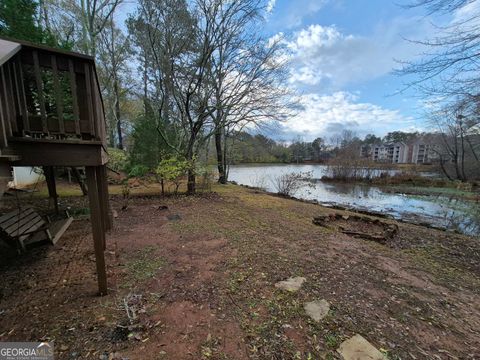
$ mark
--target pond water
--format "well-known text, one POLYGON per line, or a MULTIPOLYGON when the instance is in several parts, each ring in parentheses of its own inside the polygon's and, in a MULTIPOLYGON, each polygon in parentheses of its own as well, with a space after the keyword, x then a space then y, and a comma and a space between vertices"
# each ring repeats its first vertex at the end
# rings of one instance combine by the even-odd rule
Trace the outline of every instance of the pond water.
POLYGON ((326 174, 326 166, 322 165, 240 165, 230 166, 229 180, 234 181, 240 184, 263 188, 271 192, 277 192, 274 183, 275 178, 287 173, 311 172, 315 181, 307 183, 293 195, 299 198, 317 201, 321 204, 329 206, 336 205, 346 207, 350 209, 380 212, 405 221, 417 223, 425 223, 443 228, 455 230, 471 235, 478 235, 480 231, 480 211, 478 203, 455 199, 444 196, 424 196, 399 194, 387 192, 378 187, 351 183, 327 183, 319 180, 326 174))

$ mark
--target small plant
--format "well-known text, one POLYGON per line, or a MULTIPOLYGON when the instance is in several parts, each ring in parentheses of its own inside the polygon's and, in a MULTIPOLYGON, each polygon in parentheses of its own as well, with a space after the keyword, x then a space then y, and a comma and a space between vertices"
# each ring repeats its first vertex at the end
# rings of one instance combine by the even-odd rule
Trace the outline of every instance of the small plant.
POLYGON ((175 187, 174 193, 177 194, 182 179, 187 173, 190 168, 190 163, 186 160, 180 159, 174 156, 173 157, 167 158, 161 161, 155 172, 161 182, 166 181, 172 182, 175 187))
POLYGON ((301 172, 297 173, 295 172, 280 175, 272 180, 273 185, 278 194, 285 196, 292 196, 301 188, 305 186, 313 186, 311 182, 313 176, 312 172, 301 172))
POLYGON ((108 151, 109 158, 109 162, 108 164, 110 168, 116 171, 123 171, 127 168, 128 162, 127 153, 123 150, 118 149, 114 148, 109 148, 108 151))
POLYGON ((122 196, 123 202, 122 209, 127 209, 130 197, 130 188, 128 183, 126 180, 122 186, 122 196))
POLYGON ((338 339, 336 335, 332 333, 329 333, 325 335, 325 342, 327 346, 331 348, 335 348, 339 345, 338 343, 338 339))
POLYGON ((149 170, 147 166, 143 165, 135 165, 130 169, 129 174, 129 176, 132 177, 143 177, 147 174, 149 170))

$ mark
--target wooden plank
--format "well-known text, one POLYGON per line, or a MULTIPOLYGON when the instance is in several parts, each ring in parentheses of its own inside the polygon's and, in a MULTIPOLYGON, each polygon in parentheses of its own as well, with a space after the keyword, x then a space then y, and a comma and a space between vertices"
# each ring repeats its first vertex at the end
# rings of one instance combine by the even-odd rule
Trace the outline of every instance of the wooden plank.
POLYGON ((58 72, 57 61, 56 56, 52 54, 51 61, 52 71, 54 83, 54 89, 56 102, 57 114, 58 123, 59 129, 59 133, 65 134, 65 131, 63 115, 63 100, 61 94, 61 89, 58 72))
POLYGON ((30 212, 22 212, 22 213, 18 215, 13 217, 4 223, 1 227, 2 230, 7 233, 11 233, 14 230, 20 226, 25 224, 25 220, 26 221, 35 217, 35 213, 32 211, 30 212))
POLYGON ((26 132, 30 131, 30 128, 28 118, 28 111, 26 103, 26 98, 23 80, 23 72, 20 64, 18 60, 12 64, 14 70, 13 72, 16 86, 16 90, 17 98, 19 102, 19 107, 23 123, 23 131, 26 132))
POLYGON ((103 246, 105 233, 104 234, 101 216, 101 212, 99 194, 96 177, 96 168, 88 165, 86 168, 88 192, 90 207, 90 215, 92 226, 93 237, 98 281, 99 294, 104 296, 107 292, 107 278, 105 265, 104 252, 103 246))
POLYGON ((21 139, 9 138, 9 145, 13 152, 21 157, 14 165, 19 166, 96 166, 105 164, 105 160, 102 154, 102 145, 86 143, 84 146, 80 143, 34 141, 38 139, 30 139, 33 141, 16 141, 21 139))
POLYGON ((15 237, 16 237, 27 234, 30 234, 41 228, 42 226, 46 224, 46 222, 42 219, 36 220, 36 221, 25 225, 17 231, 15 232, 10 236, 15 237))
POLYGON ((18 218, 21 218, 28 215, 34 211, 32 208, 27 208, 25 209, 21 209, 10 212, 4 215, 0 218, 0 227, 4 228, 7 227, 13 223, 13 222, 18 221, 18 218))
POLYGON ((18 132, 17 121, 17 111, 15 103, 14 93, 14 89, 12 81, 12 64, 9 63, 4 67, 5 71, 5 82, 3 85, 5 93, 8 98, 9 110, 9 125, 10 129, 9 132, 9 136, 12 136, 13 132, 18 132))
POLYGON ((90 70, 90 64, 85 62, 84 67, 85 71, 86 87, 87 102, 88 116, 89 123, 90 133, 94 138, 95 136, 95 129, 94 112, 93 105, 92 88, 92 84, 90 70))
POLYGON ((46 134, 48 132, 47 117, 45 105, 45 99, 43 87, 43 82, 41 76, 41 71, 38 57, 38 53, 35 49, 32 53, 34 65, 34 69, 36 84, 37 88, 38 98, 40 109, 42 125, 42 132, 46 134))
MULTIPOLYGON (((7 96, 6 92, 0 89, 0 150, 8 147, 7 135, 7 131, 9 119, 8 120, 9 112, 9 108, 8 103, 7 96)), ((4 84, 6 83, 4 74, 3 67, 0 67, 0 82, 4 84)))
POLYGON ((41 217, 37 214, 33 212, 33 213, 30 214, 19 219, 6 228, 4 228, 4 231, 8 234, 12 236, 13 233, 18 231, 29 224, 30 223, 35 223, 40 219, 41 221, 41 217))
POLYGON ((73 221, 73 217, 68 217, 67 219, 61 220, 53 223, 49 228, 49 230, 52 236, 51 241, 53 245, 55 245, 68 228, 73 221))
POLYGON ((73 60, 69 58, 68 62, 69 66, 70 86, 72 97, 73 111, 75 126, 75 133, 80 136, 80 130, 78 100, 77 95, 76 78, 73 60))
MULTIPOLYGON (((4 114, 5 128, 6 136, 12 136, 12 127, 11 125, 12 119, 15 120, 15 109, 11 101, 11 95, 13 91, 9 86, 7 91, 7 84, 9 83, 8 74, 8 70, 9 68, 7 64, 6 66, 0 67, 0 74, 2 81, 3 87, 0 91, 3 91, 4 107, 3 105, 4 114)), ((7 144, 8 147, 8 141, 7 144)))
POLYGON ((5 214, 0 217, 0 227, 3 225, 1 224, 7 221, 22 212, 20 210, 16 210, 5 214))

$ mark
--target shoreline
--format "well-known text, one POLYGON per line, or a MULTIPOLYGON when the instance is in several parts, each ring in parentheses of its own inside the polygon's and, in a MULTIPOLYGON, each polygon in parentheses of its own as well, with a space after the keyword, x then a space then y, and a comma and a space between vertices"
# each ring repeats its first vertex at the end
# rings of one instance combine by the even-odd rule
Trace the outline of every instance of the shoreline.
POLYGON ((319 206, 328 209, 345 211, 376 217, 378 217, 395 221, 406 224, 414 225, 445 232, 459 234, 467 236, 473 236, 456 229, 452 229, 447 227, 443 227, 426 221, 417 221, 402 217, 396 217, 390 214, 384 213, 384 212, 368 210, 360 207, 346 206, 338 203, 328 202, 323 202, 316 200, 310 200, 301 198, 294 196, 287 196, 265 190, 257 187, 241 184, 234 181, 230 181, 227 183, 238 186, 271 196, 276 197, 293 200, 300 202, 319 206))

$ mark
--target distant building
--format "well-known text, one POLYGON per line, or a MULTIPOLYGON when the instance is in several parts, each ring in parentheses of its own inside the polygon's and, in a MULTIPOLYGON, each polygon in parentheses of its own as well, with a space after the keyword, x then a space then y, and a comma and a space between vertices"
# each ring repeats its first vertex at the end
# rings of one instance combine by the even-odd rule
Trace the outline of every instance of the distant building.
POLYGON ((419 139, 409 144, 406 144, 402 142, 382 144, 364 145, 361 147, 360 152, 361 157, 370 159, 376 162, 404 164, 406 163, 425 164, 430 163, 436 159, 436 154, 434 151, 435 146, 426 142, 422 139, 419 139))

